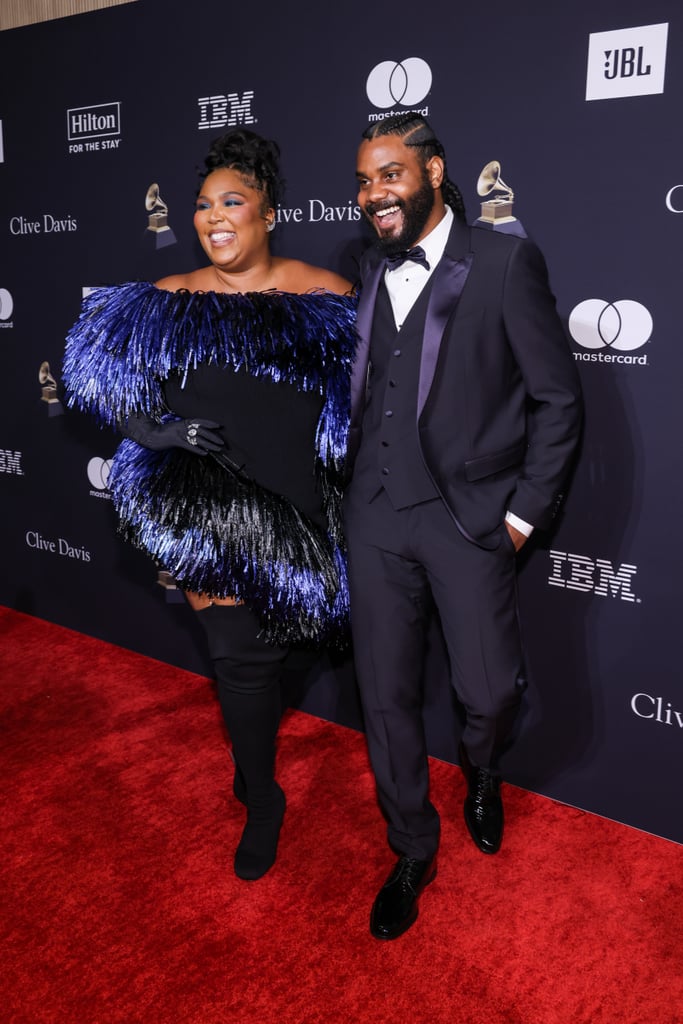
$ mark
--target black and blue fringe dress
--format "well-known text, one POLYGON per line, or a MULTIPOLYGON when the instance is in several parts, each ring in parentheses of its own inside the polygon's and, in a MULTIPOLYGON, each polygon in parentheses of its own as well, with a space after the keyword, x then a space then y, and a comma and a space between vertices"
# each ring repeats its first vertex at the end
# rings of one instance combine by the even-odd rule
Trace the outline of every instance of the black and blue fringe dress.
POLYGON ((97 289, 84 300, 82 313, 68 335, 63 370, 69 405, 93 414, 102 425, 115 426, 135 413, 156 419, 200 417, 218 422, 231 461, 243 469, 237 477, 212 458, 175 448, 154 452, 126 438, 115 452, 109 483, 122 534, 172 575, 182 589, 242 600, 259 616, 267 639, 278 644, 343 642, 347 631, 348 599, 341 527, 341 485, 349 416, 349 379, 355 344, 355 300, 322 291, 299 295, 272 291, 241 294, 168 292, 143 281, 97 289))

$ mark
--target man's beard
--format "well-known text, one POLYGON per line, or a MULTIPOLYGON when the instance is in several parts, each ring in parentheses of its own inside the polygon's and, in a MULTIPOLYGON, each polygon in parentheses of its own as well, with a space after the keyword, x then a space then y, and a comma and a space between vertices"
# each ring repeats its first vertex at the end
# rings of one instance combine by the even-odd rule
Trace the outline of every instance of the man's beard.
MULTIPOLYGON (((389 203, 383 205, 399 206, 403 213, 403 226, 400 235, 378 236, 377 246, 384 255, 393 255, 412 247, 418 240, 433 210, 435 199, 435 193, 427 175, 423 173, 422 183, 419 189, 409 198, 405 200, 393 200, 389 203)), ((368 204, 368 213, 383 208, 378 204, 368 204)))

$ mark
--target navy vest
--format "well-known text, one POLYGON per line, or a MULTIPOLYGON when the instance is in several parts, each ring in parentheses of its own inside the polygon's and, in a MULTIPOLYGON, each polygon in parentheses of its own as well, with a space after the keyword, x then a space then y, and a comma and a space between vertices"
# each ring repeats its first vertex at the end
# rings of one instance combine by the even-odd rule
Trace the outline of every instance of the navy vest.
POLYGON ((353 490, 369 501, 384 487, 394 509, 402 509, 437 497, 438 493, 426 469, 419 449, 416 424, 418 382, 424 325, 432 281, 431 277, 410 310, 400 330, 396 328, 390 301, 383 282, 379 287, 374 313, 370 343, 370 365, 369 393, 362 423, 362 442, 354 465, 353 490))

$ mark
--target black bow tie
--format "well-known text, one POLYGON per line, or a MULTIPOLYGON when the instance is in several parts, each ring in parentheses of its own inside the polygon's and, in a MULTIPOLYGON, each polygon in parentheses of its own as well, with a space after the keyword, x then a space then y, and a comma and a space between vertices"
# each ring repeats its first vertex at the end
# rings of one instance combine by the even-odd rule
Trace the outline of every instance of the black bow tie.
POLYGON ((389 270, 394 270, 400 267, 404 262, 409 261, 421 264, 428 271, 430 268, 424 249, 419 246, 405 250, 393 255, 386 256, 386 263, 389 270))

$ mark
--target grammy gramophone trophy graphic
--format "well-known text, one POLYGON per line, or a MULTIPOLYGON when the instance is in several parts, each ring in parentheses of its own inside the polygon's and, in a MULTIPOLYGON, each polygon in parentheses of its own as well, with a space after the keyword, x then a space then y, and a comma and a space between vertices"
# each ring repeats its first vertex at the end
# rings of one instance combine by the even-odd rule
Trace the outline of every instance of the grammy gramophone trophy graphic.
POLYGON ((57 394, 57 382, 51 373, 49 363, 45 361, 40 364, 38 379, 41 386, 41 401, 47 402, 47 413, 49 417, 63 415, 63 408, 57 394))
POLYGON ((512 224, 518 219, 512 216, 512 204, 515 198, 512 188, 506 184, 501 175, 501 166, 497 160, 492 160, 487 163, 481 172, 477 185, 477 195, 493 197, 481 203, 481 215, 477 220, 477 225, 495 228, 502 224, 512 224), (498 192, 502 195, 492 195, 498 192))
POLYGON ((155 242, 155 248, 159 249, 176 243, 176 237, 168 222, 168 205, 161 199, 158 183, 152 183, 148 188, 145 199, 145 207, 149 213, 147 232, 151 232, 155 242))

